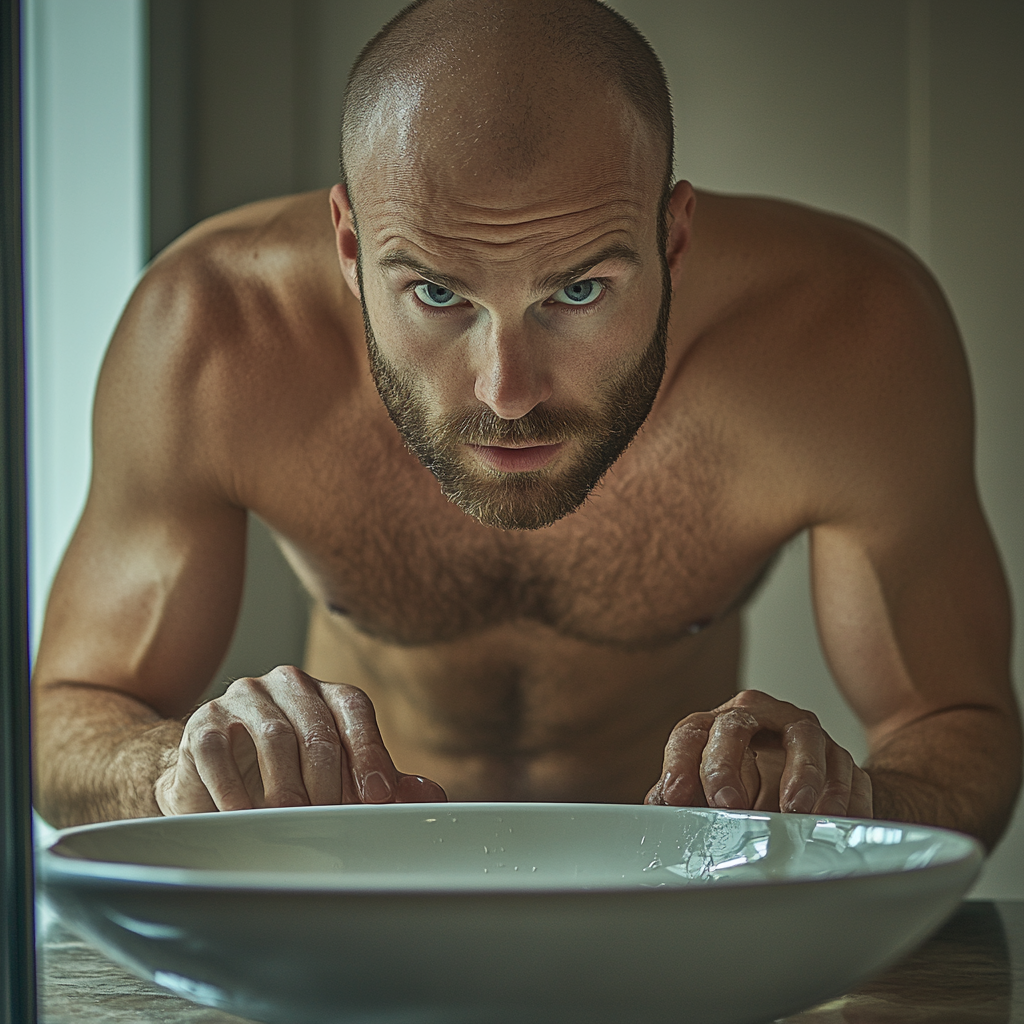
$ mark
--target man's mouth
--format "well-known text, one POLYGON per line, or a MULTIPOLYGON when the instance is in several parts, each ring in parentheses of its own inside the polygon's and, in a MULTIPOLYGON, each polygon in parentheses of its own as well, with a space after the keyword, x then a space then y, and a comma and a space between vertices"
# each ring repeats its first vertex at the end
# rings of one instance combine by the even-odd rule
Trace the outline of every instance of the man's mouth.
POLYGON ((564 447, 564 442, 548 444, 511 444, 479 445, 471 444, 467 446, 493 469, 509 473, 535 471, 544 468, 552 462, 564 447))

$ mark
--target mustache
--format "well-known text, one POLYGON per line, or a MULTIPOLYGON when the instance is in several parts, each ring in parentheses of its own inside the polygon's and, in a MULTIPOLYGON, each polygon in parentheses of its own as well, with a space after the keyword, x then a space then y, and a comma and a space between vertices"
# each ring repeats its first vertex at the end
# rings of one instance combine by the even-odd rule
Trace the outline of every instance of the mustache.
POLYGON ((604 432, 591 415, 579 410, 559 410, 539 406, 514 421, 503 419, 486 407, 449 418, 437 431, 445 442, 484 446, 505 443, 521 445, 538 445, 562 443, 580 435, 592 436, 604 432))

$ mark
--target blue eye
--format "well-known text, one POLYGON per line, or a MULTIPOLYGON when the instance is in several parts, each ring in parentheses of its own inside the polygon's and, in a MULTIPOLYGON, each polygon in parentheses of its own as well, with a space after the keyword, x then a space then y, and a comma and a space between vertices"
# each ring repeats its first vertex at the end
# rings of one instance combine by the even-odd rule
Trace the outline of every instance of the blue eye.
POLYGON ((426 305, 438 308, 443 308, 458 305, 464 301, 463 297, 449 289, 433 283, 424 282, 417 285, 414 289, 416 296, 426 305))
POLYGON ((552 296, 553 301, 571 305, 587 305, 597 300, 604 291, 604 286, 598 280, 588 279, 572 283, 561 289, 552 296))

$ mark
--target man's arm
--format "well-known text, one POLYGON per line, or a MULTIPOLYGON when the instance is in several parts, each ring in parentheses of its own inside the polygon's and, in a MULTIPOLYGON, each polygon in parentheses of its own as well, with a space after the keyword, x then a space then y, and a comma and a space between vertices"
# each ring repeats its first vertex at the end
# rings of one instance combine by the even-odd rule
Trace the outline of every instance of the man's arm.
POLYGON ((850 400, 842 405, 845 444, 836 454, 844 458, 856 486, 843 489, 811 536, 813 597, 823 648, 836 682, 865 727, 871 751, 864 767, 872 781, 875 816, 937 824, 974 834, 991 849, 1006 828, 1021 782, 1021 724, 1010 675, 1011 613, 1008 589, 997 552, 980 505, 975 482, 973 409, 966 363, 952 318, 936 286, 924 272, 914 267, 878 298, 886 322, 854 365, 862 370, 850 400))
POLYGON ((1021 782, 1021 735, 1019 714, 1010 678, 1010 604, 999 559, 972 489, 966 485, 934 494, 928 513, 920 507, 917 495, 905 504, 903 523, 895 502, 891 520, 897 535, 890 540, 883 531, 821 526, 811 535, 815 602, 824 648, 837 683, 865 725, 871 751, 864 767, 872 781, 875 816, 936 824, 974 834, 991 849, 1006 829, 1021 782))
MULTIPOLYGON (((253 421, 271 402, 251 385, 260 373, 238 313, 240 296, 219 278, 216 267, 168 268, 166 263, 152 271, 129 304, 104 363, 95 404, 93 476, 88 501, 51 593, 33 679, 37 803, 43 816, 57 825, 136 816, 314 803, 445 799, 437 785, 397 771, 381 740, 369 699, 351 685, 322 683, 291 667, 239 681, 182 721, 206 688, 226 649, 237 616, 244 568, 246 514, 237 483, 262 456, 253 421)), ((261 324, 270 316, 263 302, 261 324)))
POLYGON ((44 816, 58 824, 159 813, 152 790, 157 776, 169 766, 182 735, 180 717, 199 699, 225 651, 239 607, 245 553, 245 511, 229 502, 214 460, 203 444, 211 425, 200 396, 204 388, 216 383, 216 356, 203 359, 192 339, 203 297, 173 275, 157 273, 142 285, 128 307, 106 357, 97 390, 93 429, 93 475, 87 504, 51 591, 33 679, 37 803, 44 816))
POLYGON ((1021 724, 1010 677, 1010 607, 1006 582, 978 501, 973 468, 973 414, 966 364, 954 324, 936 285, 907 256, 882 250, 852 281, 856 302, 821 324, 783 382, 766 382, 770 400, 759 435, 787 437, 786 449, 769 448, 759 455, 805 502, 798 521, 811 527, 813 592, 820 635, 833 676, 866 728, 871 754, 862 771, 823 731, 811 713, 749 690, 714 711, 688 716, 669 738, 663 777, 647 797, 651 802, 696 803, 855 814, 937 824, 975 834, 991 849, 1006 827, 1021 781, 1021 724))

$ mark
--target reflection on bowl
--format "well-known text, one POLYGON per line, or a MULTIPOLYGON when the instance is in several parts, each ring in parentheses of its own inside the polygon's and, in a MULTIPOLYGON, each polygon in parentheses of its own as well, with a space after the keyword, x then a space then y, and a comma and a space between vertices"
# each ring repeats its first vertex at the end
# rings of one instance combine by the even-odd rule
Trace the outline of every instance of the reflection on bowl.
POLYGON ((116 822, 65 830, 40 857, 40 876, 48 898, 67 921, 115 960, 183 996, 257 1020, 293 1024, 374 1020, 384 1024, 476 1024, 672 1022, 676 1024, 747 1024, 774 1019, 843 992, 921 941, 950 914, 981 868, 982 852, 975 840, 937 828, 846 819, 695 808, 538 804, 423 804, 279 809, 116 822))

